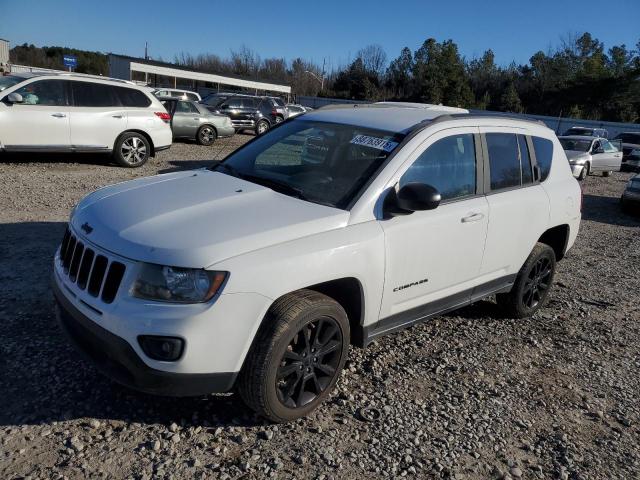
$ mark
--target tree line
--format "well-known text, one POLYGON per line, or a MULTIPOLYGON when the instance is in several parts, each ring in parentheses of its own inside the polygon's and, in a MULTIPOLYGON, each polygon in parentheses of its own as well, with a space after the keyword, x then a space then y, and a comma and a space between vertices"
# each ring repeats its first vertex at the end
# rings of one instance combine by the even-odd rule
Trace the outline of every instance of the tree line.
MULTIPOLYGON (((497 65, 493 50, 487 50, 478 58, 467 59, 460 54, 457 44, 451 40, 439 41, 430 37, 414 51, 405 46, 397 57, 388 61, 387 54, 380 45, 369 45, 358 51, 352 61, 326 72, 325 66, 300 58, 291 61, 278 57, 262 58, 250 48, 243 46, 224 57, 211 53, 196 55, 181 53, 175 57, 174 63, 199 70, 290 85, 295 95, 322 96, 358 100, 395 100, 423 102, 497 111, 640 123, 640 40, 633 49, 620 44, 609 48, 589 33, 567 37, 554 49, 534 53, 526 64, 497 65)), ((63 53, 78 55, 78 72, 108 75, 108 62, 106 54, 59 47, 37 47, 25 44, 13 48, 10 53, 12 62, 61 69, 63 53)))

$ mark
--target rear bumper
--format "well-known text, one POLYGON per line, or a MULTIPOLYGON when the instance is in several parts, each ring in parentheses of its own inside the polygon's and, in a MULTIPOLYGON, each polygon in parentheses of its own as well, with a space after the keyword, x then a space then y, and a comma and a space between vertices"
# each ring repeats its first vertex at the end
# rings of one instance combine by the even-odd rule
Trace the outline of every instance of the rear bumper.
POLYGON ((151 394, 171 396, 194 396, 212 393, 228 392, 234 384, 237 376, 236 372, 223 373, 191 374, 166 372, 154 369, 146 365, 127 341, 99 326, 76 308, 62 293, 55 279, 52 286, 56 302, 56 315, 61 326, 76 348, 104 374, 119 383, 130 388, 151 394))

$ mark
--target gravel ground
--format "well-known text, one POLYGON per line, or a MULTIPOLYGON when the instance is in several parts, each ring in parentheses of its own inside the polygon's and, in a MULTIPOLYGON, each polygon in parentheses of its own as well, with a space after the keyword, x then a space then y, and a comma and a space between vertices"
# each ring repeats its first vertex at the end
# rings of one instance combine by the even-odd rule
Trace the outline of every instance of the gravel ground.
POLYGON ((503 318, 492 301, 485 301, 375 342, 366 350, 353 349, 335 396, 310 417, 288 425, 270 425, 251 414, 234 394, 184 399, 158 398, 130 391, 102 377, 75 353, 55 324, 49 281, 51 257, 62 236, 69 210, 83 195, 103 185, 160 172, 205 166, 252 137, 240 135, 208 147, 179 143, 137 171, 105 165, 105 158, 77 156, 24 156, 0 158, 0 467, 0 478, 327 478, 506 478, 621 479, 640 478, 640 312, 637 293, 640 289, 640 219, 620 213, 618 199, 630 174, 618 173, 609 178, 589 177, 584 183, 584 215, 578 242, 559 267, 550 304, 530 320, 503 318), (368 422, 365 408, 372 408, 381 417, 368 422))

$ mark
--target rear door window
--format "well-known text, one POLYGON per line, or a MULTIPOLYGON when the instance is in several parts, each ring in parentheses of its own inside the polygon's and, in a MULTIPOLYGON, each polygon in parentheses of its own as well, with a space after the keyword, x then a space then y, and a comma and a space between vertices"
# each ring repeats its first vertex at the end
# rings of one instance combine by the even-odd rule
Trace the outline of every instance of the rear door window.
POLYGON ((81 107, 107 107, 120 106, 120 101, 113 86, 99 83, 85 82, 72 82, 74 106, 81 107))
POLYGON ((181 113, 199 113, 199 112, 195 106, 189 102, 185 101, 178 101, 177 104, 176 112, 181 113))
POLYGON ((533 182, 533 177, 531 161, 528 147, 525 135, 517 135, 520 154, 520 158, 522 175, 522 184, 528 184, 533 182))
POLYGON ((520 155, 517 138, 516 134, 496 133, 486 133, 486 141, 488 150, 490 169, 490 184, 491 190, 497 190, 519 186, 521 185, 521 176, 520 155))

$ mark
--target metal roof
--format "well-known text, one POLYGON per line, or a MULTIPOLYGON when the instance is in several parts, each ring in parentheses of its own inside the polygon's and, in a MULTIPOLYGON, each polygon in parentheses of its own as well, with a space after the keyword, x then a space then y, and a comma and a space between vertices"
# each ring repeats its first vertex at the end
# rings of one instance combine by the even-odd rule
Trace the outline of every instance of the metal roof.
POLYGON ((110 56, 129 61, 131 71, 161 75, 169 77, 174 77, 240 87, 260 90, 280 92, 290 94, 291 92, 291 86, 245 78, 224 74, 216 74, 178 65, 168 63, 125 56, 111 53, 110 56))
POLYGON ((452 107, 424 104, 412 104, 388 102, 370 104, 331 105, 305 114, 304 119, 346 124, 358 125, 363 127, 387 131, 407 133, 416 125, 443 115, 468 112, 468 110, 452 107))

